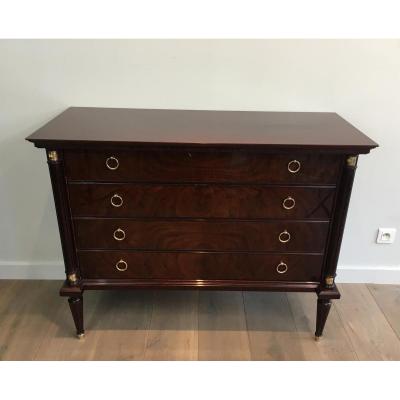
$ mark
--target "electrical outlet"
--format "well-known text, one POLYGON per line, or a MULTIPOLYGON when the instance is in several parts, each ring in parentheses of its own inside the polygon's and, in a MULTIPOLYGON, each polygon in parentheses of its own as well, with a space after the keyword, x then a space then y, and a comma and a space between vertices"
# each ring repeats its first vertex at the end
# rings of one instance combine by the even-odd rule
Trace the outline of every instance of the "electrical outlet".
POLYGON ((379 228, 377 237, 376 242, 376 243, 381 244, 391 244, 394 242, 396 233, 396 229, 394 228, 379 228))

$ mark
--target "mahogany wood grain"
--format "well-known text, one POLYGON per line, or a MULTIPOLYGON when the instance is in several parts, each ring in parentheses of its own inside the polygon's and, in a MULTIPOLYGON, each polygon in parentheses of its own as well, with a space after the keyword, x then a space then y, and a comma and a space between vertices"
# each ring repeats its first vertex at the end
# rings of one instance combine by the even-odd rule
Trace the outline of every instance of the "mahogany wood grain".
POLYGON ((320 282, 299 282, 277 281, 219 280, 203 280, 193 279, 189 280, 177 279, 131 279, 123 278, 121 279, 85 279, 80 282, 80 287, 84 290, 108 290, 112 289, 118 290, 141 289, 173 290, 177 289, 188 290, 194 289, 205 290, 239 290, 262 291, 267 291, 306 292, 314 292, 320 287, 320 282))
POLYGON ((200 182, 263 183, 274 184, 278 183, 303 184, 336 184, 342 158, 336 155, 318 154, 278 154, 252 153, 241 150, 223 151, 216 151, 211 149, 191 151, 176 149, 166 150, 98 151, 89 150, 73 151, 65 151, 66 176, 69 181, 118 182, 200 182), (291 173, 288 169, 288 163, 295 160, 301 163, 300 170, 296 173, 291 173), (111 170, 107 167, 106 162, 109 157, 117 158, 119 165, 117 169, 111 170))
MULTIPOLYGON (((26 139, 47 150, 67 278, 59 294, 69 297, 78 332, 83 332, 82 295, 86 289, 125 289, 129 288, 255 290, 278 291, 312 291, 318 294, 317 336, 322 334, 329 301, 341 297, 334 281, 355 169, 356 157, 378 145, 335 113, 310 113, 113 109, 71 107, 26 139), (126 257, 129 266, 126 271, 115 271, 116 256, 126 257), (285 197, 293 197, 297 205, 291 210, 283 210, 282 203, 285 197), (286 259, 289 271, 278 276, 275 264, 286 259), (121 207, 110 207, 110 197, 117 193, 123 200, 121 207), (291 236, 287 243, 280 242, 278 236, 286 230, 291 236), (85 271, 82 279, 80 267, 85 271), (120 239, 113 237, 114 231, 120 239)), ((162 340, 162 335, 155 335, 154 341, 162 340)))
MULTIPOLYGON (((155 218, 159 217, 208 218, 246 218, 319 219, 330 219, 335 189, 326 187, 305 187, 285 186, 281 187, 254 185, 250 186, 205 184, 190 185, 174 184, 130 184, 76 183, 68 185, 69 196, 72 215, 79 217, 83 216, 106 217, 144 217, 155 218), (111 199, 116 193, 124 200, 121 207, 112 206, 111 199), (295 201, 293 209, 285 209, 282 203, 290 197, 295 201)), ((291 199, 286 201, 285 205, 291 207, 293 203, 291 199)))
POLYGON ((61 244, 65 266, 64 265, 66 276, 75 275, 78 280, 80 275, 76 256, 73 229, 71 218, 71 211, 67 200, 68 196, 64 173, 64 163, 63 152, 57 152, 57 159, 53 160, 48 157, 47 160, 51 182, 55 207, 58 223, 61 244))
POLYGON ((346 219, 348 209, 355 175, 357 159, 355 159, 355 165, 349 165, 349 163, 344 160, 340 181, 340 190, 337 192, 335 204, 335 213, 329 234, 329 241, 324 274, 325 277, 331 277, 335 278, 336 275, 337 265, 339 257, 346 219))
POLYGON ((303 149, 365 153, 378 145, 335 113, 293 112, 227 111, 138 109, 71 107, 27 138, 39 147, 55 147, 62 148, 74 146, 111 146, 148 145, 157 144, 161 145, 194 146, 210 145, 224 147, 241 147, 252 146, 273 148, 303 149))
POLYGON ((85 279, 158 279, 181 280, 236 280, 259 281, 279 281, 318 282, 320 278, 323 257, 319 255, 286 254, 222 253, 188 253, 170 252, 166 253, 117 251, 79 251, 78 255, 81 268, 85 279), (277 265, 282 262, 286 263, 288 267, 287 272, 282 274, 277 272, 277 265), (120 259, 127 263, 127 268, 124 272, 117 270, 116 265, 120 259))
POLYGON ((322 253, 324 249, 329 222, 269 221, 215 221, 211 220, 199 221, 175 220, 146 220, 124 219, 75 219, 75 226, 77 249, 126 249, 159 250, 178 250, 189 251, 193 250, 236 251, 253 251, 306 252, 322 253), (119 237, 123 236, 119 233, 115 233, 118 229, 123 231, 125 235, 124 240, 115 240, 114 233, 119 237), (278 239, 282 233, 281 239, 286 240, 290 238, 285 244, 278 239))

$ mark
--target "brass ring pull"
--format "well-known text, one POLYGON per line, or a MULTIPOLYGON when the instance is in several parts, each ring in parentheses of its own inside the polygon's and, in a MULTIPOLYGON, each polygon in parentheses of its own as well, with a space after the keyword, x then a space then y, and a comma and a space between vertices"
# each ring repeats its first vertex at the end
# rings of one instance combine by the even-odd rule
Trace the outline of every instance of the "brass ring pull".
POLYGON ((286 243, 290 241, 291 237, 290 233, 286 230, 285 230, 279 234, 279 241, 282 243, 286 243))
POLYGON ((287 272, 288 268, 288 265, 285 263, 281 261, 278 265, 277 264, 276 270, 279 274, 283 274, 287 272))
POLYGON ((122 259, 118 261, 115 266, 118 271, 122 272, 127 270, 128 266, 127 262, 123 261, 125 260, 122 260, 122 259))
POLYGON ((283 200, 282 205, 284 209, 289 210, 294 208, 296 203, 294 198, 293 198, 289 196, 283 200))
POLYGON ((294 173, 292 174, 299 172, 301 167, 301 163, 297 160, 293 160, 289 162, 287 167, 289 172, 294 173))
POLYGON ((111 197, 110 201, 113 207, 121 207, 123 204, 123 200, 121 196, 117 194, 115 194, 111 197))
POLYGON ((118 169, 119 165, 119 161, 116 157, 112 156, 108 158, 107 158, 105 163, 106 165, 109 170, 114 170, 118 169))
POLYGON ((125 234, 124 230, 123 230, 120 228, 119 228, 114 231, 113 236, 115 240, 120 241, 124 240, 126 235, 125 234))

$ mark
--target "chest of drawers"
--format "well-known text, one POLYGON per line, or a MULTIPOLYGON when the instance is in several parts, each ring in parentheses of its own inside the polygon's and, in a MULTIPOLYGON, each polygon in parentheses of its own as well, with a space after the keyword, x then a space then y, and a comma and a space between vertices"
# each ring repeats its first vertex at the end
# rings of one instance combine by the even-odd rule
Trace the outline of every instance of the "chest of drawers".
POLYGON ((26 139, 46 150, 60 232, 66 275, 60 294, 68 297, 78 336, 84 335, 83 314, 83 292, 90 289, 178 288, 317 292, 316 338, 321 337, 332 300, 341 297, 334 282, 342 237, 358 155, 367 153, 378 145, 334 113, 292 113, 70 108, 26 139))

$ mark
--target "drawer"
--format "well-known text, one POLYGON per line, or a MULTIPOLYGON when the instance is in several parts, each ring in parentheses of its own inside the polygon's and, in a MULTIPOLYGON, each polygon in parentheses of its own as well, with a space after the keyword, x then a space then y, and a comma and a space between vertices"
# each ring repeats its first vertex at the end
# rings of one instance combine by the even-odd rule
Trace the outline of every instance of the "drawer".
POLYGON ((73 216, 118 217, 147 217, 151 218, 164 217, 221 218, 246 218, 250 219, 265 218, 309 219, 330 219, 335 190, 331 188, 298 187, 292 186, 279 187, 256 185, 249 186, 204 184, 134 184, 74 183, 68 185, 71 210, 73 216))
POLYGON ((167 150, 97 151, 72 151, 65 151, 65 171, 67 179, 71 181, 140 182, 224 182, 239 183, 243 182, 266 183, 295 183, 318 184, 336 184, 342 160, 340 156, 329 154, 285 154, 275 155, 247 152, 242 150, 230 151, 201 151, 167 150))
POLYGON ((323 256, 317 255, 291 255, 283 254, 279 255, 243 253, 171 253, 103 251, 79 251, 78 256, 82 274, 85 279, 166 279, 189 280, 238 280, 261 281, 286 281, 319 282, 321 273, 323 260, 323 256))
POLYGON ((329 224, 325 222, 269 221, 216 221, 156 220, 120 219, 75 219, 75 232, 78 249, 125 249, 170 250, 257 251, 302 252, 323 253, 329 224))

